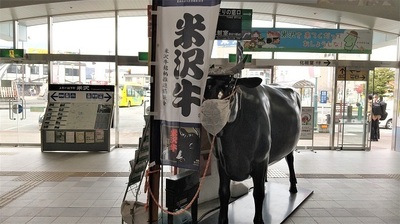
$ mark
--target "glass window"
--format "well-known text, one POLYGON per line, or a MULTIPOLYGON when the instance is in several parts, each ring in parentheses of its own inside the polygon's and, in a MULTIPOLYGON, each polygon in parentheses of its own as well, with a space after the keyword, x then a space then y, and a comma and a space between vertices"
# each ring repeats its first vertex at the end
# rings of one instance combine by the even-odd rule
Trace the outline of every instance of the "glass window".
POLYGON ((150 86, 150 77, 148 73, 148 67, 144 66, 119 66, 118 68, 119 80, 119 84, 130 83, 135 83, 144 87, 148 89, 150 86))
POLYGON ((13 48, 13 23, 11 22, 4 22, 0 23, 0 48, 13 48))
MULTIPOLYGON (((77 83, 100 85, 113 85, 115 82, 115 63, 101 62, 92 62, 60 61, 56 61, 52 63, 52 85, 57 83, 62 84, 73 84, 71 83, 79 84, 77 83)), ((43 68, 44 72, 48 72, 48 68, 43 68)))
POLYGON ((39 73, 39 66, 32 65, 31 67, 30 65, 30 74, 33 74, 38 75, 39 73))
POLYGON ((106 18, 83 20, 68 21, 69 17, 54 17, 53 28, 53 53, 64 54, 85 54, 108 55, 115 55, 115 22, 114 17, 106 18), (61 21, 63 22, 56 22, 61 21))
POLYGON ((20 42, 21 48, 25 49, 25 53, 34 54, 47 54, 48 52, 47 46, 48 38, 47 31, 48 33, 47 19, 45 18, 40 18, 38 19, 34 19, 26 21, 20 21, 19 24, 20 29, 22 28, 20 27, 25 27, 26 31, 26 35, 23 41, 20 37, 20 42))
POLYGON ((397 43, 398 45, 397 39, 400 37, 397 35, 391 34, 375 31, 373 33, 373 48, 371 56, 371 61, 396 61, 397 59, 397 53, 396 53, 398 48, 397 43))
POLYGON ((21 73, 21 66, 12 64, 13 65, 8 66, 7 71, 7 73, 15 73, 13 74, 21 73))
POLYGON ((149 43, 148 34, 148 27, 147 20, 148 22, 147 16, 142 16, 140 17, 120 17, 118 21, 119 26, 118 31, 119 32, 118 37, 118 55, 134 56, 138 56, 138 52, 148 52, 148 41, 149 43))

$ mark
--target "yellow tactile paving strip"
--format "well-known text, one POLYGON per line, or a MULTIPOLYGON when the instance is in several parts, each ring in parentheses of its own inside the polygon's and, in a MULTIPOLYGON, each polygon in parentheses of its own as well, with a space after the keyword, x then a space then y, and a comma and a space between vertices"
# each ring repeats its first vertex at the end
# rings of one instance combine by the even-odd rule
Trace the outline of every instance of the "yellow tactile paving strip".
POLYGON ((41 181, 29 181, 8 192, 3 195, 0 196, 0 208, 6 205, 11 202, 17 198, 21 196, 35 187, 41 183, 43 182, 41 181))
POLYGON ((0 176, 15 176, 17 177, 11 181, 19 181, 26 182, 0 196, 0 208, 6 205, 24 194, 39 185, 40 183, 48 181, 49 182, 61 182, 70 177, 128 177, 130 172, 58 172, 36 171, 32 172, 14 171, 0 171, 0 176))
POLYGON ((16 181, 54 181, 56 182, 65 180, 71 173, 67 172, 29 172, 27 173, 22 175, 13 180, 16 181))

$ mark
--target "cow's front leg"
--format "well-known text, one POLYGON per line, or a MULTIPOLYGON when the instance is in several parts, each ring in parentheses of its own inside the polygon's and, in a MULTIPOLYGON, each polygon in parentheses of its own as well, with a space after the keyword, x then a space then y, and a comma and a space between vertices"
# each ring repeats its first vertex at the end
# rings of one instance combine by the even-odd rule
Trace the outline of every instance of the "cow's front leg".
POLYGON ((220 178, 219 189, 220 209, 218 224, 228 224, 228 208, 230 196, 230 183, 231 181, 225 172, 224 168, 218 162, 219 180, 220 178))
POLYGON ((267 171, 267 164, 266 162, 264 163, 260 163, 256 166, 252 175, 253 183, 254 186, 253 195, 255 207, 255 213, 254 218, 253 220, 254 224, 264 224, 262 214, 264 198, 265 198, 265 178, 267 171))
POLYGON ((297 184, 297 181, 294 168, 294 157, 293 152, 290 152, 285 158, 288 165, 289 171, 290 180, 289 178, 290 183, 290 187, 289 191, 292 193, 296 193, 298 192, 296 184, 297 184))

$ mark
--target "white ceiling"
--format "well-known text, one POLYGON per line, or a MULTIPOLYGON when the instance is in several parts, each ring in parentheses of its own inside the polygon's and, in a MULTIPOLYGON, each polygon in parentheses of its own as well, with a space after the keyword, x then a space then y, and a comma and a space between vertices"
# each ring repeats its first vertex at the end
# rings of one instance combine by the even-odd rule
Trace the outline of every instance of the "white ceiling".
MULTIPOLYGON (((325 24, 338 23, 355 26, 362 28, 376 30, 390 33, 400 35, 400 5, 398 0, 392 0, 394 7, 365 6, 361 7, 353 5, 350 6, 343 3, 344 0, 328 0, 338 4, 321 4, 327 0, 232 0, 226 1, 222 0, 221 8, 241 8, 253 10, 253 19, 271 20, 271 15, 275 14, 284 19, 279 22, 288 22, 295 23, 301 19, 311 20, 309 25, 313 24, 317 27, 326 27, 325 24)), ((41 24, 46 22, 46 16, 53 16, 55 22, 70 20, 74 20, 106 17, 114 15, 114 10, 119 10, 119 16, 142 16, 146 15, 146 6, 151 4, 152 0, 41 0, 0 0, 0 22, 15 20, 28 26, 32 25, 41 24), (64 17, 56 17, 62 15, 64 17)), ((349 2, 354 2, 357 0, 346 0, 349 2)))

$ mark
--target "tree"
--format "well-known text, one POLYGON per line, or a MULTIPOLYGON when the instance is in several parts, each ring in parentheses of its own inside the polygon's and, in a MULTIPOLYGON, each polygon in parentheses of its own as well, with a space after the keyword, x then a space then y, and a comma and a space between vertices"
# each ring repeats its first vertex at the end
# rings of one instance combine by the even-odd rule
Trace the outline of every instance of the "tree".
POLYGON ((393 93, 394 89, 395 73, 395 71, 389 68, 376 68, 375 70, 375 74, 369 76, 369 83, 368 92, 371 94, 377 94, 381 96, 388 93, 393 93))

